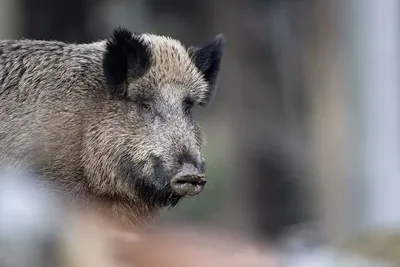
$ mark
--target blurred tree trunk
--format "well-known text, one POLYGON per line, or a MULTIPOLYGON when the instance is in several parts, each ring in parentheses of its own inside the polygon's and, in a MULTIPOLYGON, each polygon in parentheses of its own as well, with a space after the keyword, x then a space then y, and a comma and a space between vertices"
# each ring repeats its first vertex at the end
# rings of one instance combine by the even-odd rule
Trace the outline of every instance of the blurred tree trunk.
POLYGON ((337 23, 334 19, 338 17, 335 13, 336 1, 323 1, 313 0, 311 5, 312 13, 308 43, 307 64, 309 92, 311 99, 311 110, 309 134, 311 136, 313 153, 313 170, 316 186, 316 201, 315 208, 322 221, 324 230, 330 242, 334 243, 341 242, 349 233, 349 219, 350 206, 348 176, 346 162, 346 145, 347 141, 346 130, 346 116, 347 98, 341 74, 339 53, 338 46, 337 23))
POLYGON ((86 21, 90 6, 89 5, 89 1, 77 0, 60 1, 48 0, 21 0, 22 20, 22 34, 24 38, 49 39, 73 42, 83 42, 90 41, 92 36, 87 32, 86 21))

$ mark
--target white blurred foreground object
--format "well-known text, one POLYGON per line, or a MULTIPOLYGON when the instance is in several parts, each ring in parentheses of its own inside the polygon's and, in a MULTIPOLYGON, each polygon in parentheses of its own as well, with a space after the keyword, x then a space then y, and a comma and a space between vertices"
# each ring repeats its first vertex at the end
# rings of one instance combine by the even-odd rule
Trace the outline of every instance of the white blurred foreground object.
POLYGON ((37 189, 27 174, 19 172, 13 169, 6 169, 0 171, 0 266, 9 267, 39 267, 54 266, 55 259, 52 256, 53 246, 57 237, 59 222, 58 223, 60 207, 57 204, 56 200, 37 189), (47 251, 48 255, 44 256, 47 251))

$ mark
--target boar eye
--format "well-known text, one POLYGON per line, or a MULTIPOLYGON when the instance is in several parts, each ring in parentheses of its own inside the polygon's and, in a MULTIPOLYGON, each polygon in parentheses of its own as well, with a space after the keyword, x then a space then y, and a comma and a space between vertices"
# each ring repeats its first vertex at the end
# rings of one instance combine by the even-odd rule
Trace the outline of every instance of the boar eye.
POLYGON ((152 107, 151 103, 145 102, 143 102, 139 104, 140 110, 143 117, 147 120, 152 120, 154 117, 153 107, 152 107))
POLYGON ((147 112, 151 112, 152 109, 150 104, 148 103, 142 103, 141 106, 142 109, 147 112))

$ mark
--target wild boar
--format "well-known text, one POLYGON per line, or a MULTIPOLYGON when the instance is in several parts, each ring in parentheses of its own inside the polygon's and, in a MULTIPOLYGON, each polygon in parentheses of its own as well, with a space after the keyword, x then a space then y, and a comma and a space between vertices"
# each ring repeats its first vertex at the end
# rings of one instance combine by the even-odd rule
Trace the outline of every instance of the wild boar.
POLYGON ((170 37, 144 33, 134 33, 118 27, 108 39, 86 44, 74 44, 57 41, 23 40, 0 40, 0 163, 5 164, 20 164, 41 177, 46 187, 68 199, 82 203, 101 203, 101 207, 106 209, 128 223, 137 224, 148 221, 162 208, 175 206, 184 196, 200 194, 205 185, 205 170, 202 150, 204 145, 201 131, 191 112, 194 106, 207 106, 215 92, 226 38, 221 33, 205 45, 185 47, 181 42, 170 37))

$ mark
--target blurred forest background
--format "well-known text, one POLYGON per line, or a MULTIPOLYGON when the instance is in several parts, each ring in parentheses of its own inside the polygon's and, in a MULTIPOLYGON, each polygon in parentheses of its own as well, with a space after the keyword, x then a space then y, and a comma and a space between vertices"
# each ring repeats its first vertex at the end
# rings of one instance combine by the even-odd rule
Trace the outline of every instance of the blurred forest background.
POLYGON ((331 240, 339 240, 350 233, 355 224, 363 215, 362 199, 357 192, 350 190, 363 190, 361 186, 348 186, 355 181, 350 179, 349 161, 350 137, 347 131, 349 115, 349 101, 357 99, 353 94, 350 99, 343 82, 341 57, 338 52, 338 34, 336 27, 335 4, 340 1, 296 0, 91 0, 0 0, 0 39, 19 38, 51 39, 72 42, 91 42, 108 36, 114 27, 123 26, 137 32, 149 32, 171 36, 180 40, 187 45, 200 45, 211 40, 217 33, 223 33, 228 40, 217 94, 209 109, 196 109, 196 116, 202 126, 208 141, 205 152, 208 183, 202 194, 184 201, 175 208, 162 214, 160 222, 185 222, 218 225, 240 230, 262 239, 277 240, 293 227, 316 221, 321 223, 324 235, 331 240))

